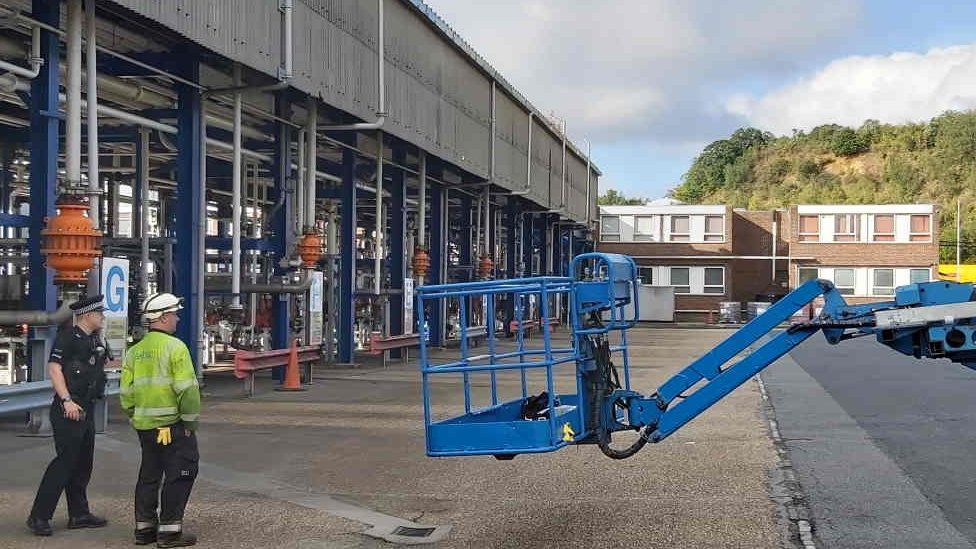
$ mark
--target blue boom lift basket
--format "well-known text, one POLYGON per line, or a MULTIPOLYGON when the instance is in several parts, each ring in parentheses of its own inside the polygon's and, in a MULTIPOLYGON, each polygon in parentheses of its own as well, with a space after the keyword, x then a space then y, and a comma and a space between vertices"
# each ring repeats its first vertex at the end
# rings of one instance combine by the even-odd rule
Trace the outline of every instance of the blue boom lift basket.
POLYGON ((424 286, 417 288, 415 302, 418 327, 425 326, 428 312, 450 305, 457 310, 457 343, 461 354, 439 362, 425 337, 420 340, 420 358, 427 450, 429 456, 493 455, 504 460, 517 454, 547 452, 591 437, 586 420, 590 412, 580 398, 586 361, 581 361, 579 334, 620 332, 619 344, 611 348, 623 356, 623 377, 626 388, 631 387, 625 330, 633 326, 639 314, 636 297, 637 269, 632 259, 624 255, 594 253, 577 256, 571 264, 569 277, 542 277, 424 286), (452 375, 462 377, 463 405, 455 399, 456 412, 435 419, 432 398, 434 379, 452 375), (552 333, 565 303, 573 335, 569 343, 557 347, 552 333), (519 376, 521 397, 502 400, 498 377, 508 372, 519 376), (488 376, 488 393, 484 407, 476 405, 474 392, 485 388, 473 379, 478 376, 488 376), (509 337, 500 336, 495 319, 503 309, 508 326, 509 337), (536 328, 541 338, 535 346, 529 344, 528 331, 536 328), (473 354, 476 339, 485 340, 485 352, 473 354), (585 322, 596 315, 602 319, 597 324, 585 322), (544 390, 536 396, 530 385, 544 390), (473 318, 479 318, 480 324, 472 325, 473 318))

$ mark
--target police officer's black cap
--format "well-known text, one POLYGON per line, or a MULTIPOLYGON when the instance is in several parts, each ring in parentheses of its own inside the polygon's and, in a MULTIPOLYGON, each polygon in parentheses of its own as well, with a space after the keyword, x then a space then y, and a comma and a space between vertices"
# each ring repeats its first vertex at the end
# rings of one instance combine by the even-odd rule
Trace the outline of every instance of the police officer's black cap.
POLYGON ((81 299, 70 305, 70 309, 72 310, 74 315, 80 315, 104 310, 104 295, 98 295, 81 299))

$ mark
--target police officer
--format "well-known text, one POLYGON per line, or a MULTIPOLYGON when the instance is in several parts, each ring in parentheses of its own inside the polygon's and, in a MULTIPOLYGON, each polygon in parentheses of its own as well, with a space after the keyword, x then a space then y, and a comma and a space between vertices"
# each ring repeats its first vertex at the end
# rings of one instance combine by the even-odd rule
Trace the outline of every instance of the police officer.
POLYGON ((50 418, 53 429, 56 456, 49 464, 41 481, 27 524, 32 533, 39 536, 49 536, 53 533, 50 523, 62 492, 66 495, 69 519, 67 529, 104 527, 108 520, 91 514, 86 493, 92 470, 94 445, 94 400, 104 396, 106 360, 111 360, 111 352, 100 335, 103 322, 103 296, 99 295, 75 302, 70 306, 74 317, 74 325, 60 330, 56 338, 47 367, 55 393, 50 410, 50 418))
POLYGON ((196 544, 196 537, 182 530, 183 516, 198 469, 198 451, 195 433, 200 411, 200 394, 195 372, 187 346, 173 335, 179 320, 178 311, 182 309, 182 299, 167 293, 159 293, 147 298, 142 309, 143 318, 149 325, 149 332, 126 353, 120 381, 120 398, 122 407, 138 434, 142 451, 142 460, 135 492, 135 543, 141 545, 157 542, 157 547, 184 547, 196 544))

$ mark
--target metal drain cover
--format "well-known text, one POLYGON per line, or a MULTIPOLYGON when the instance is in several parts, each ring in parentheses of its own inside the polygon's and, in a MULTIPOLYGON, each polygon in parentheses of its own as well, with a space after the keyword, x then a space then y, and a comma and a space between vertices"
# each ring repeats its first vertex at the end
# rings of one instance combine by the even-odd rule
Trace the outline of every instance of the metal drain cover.
POLYGON ((391 532, 396 535, 411 537, 429 537, 436 529, 432 527, 411 527, 399 526, 391 532))

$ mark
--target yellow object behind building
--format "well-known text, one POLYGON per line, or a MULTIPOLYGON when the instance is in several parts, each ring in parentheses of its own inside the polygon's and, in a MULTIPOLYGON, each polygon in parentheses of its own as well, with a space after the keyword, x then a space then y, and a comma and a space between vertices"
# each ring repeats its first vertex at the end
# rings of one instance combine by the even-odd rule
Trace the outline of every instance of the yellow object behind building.
MULTIPOLYGON (((939 264, 938 275, 940 280, 951 281, 957 281, 956 274, 956 264, 939 264)), ((976 265, 960 265, 960 275, 959 282, 970 283, 976 283, 976 265)))

